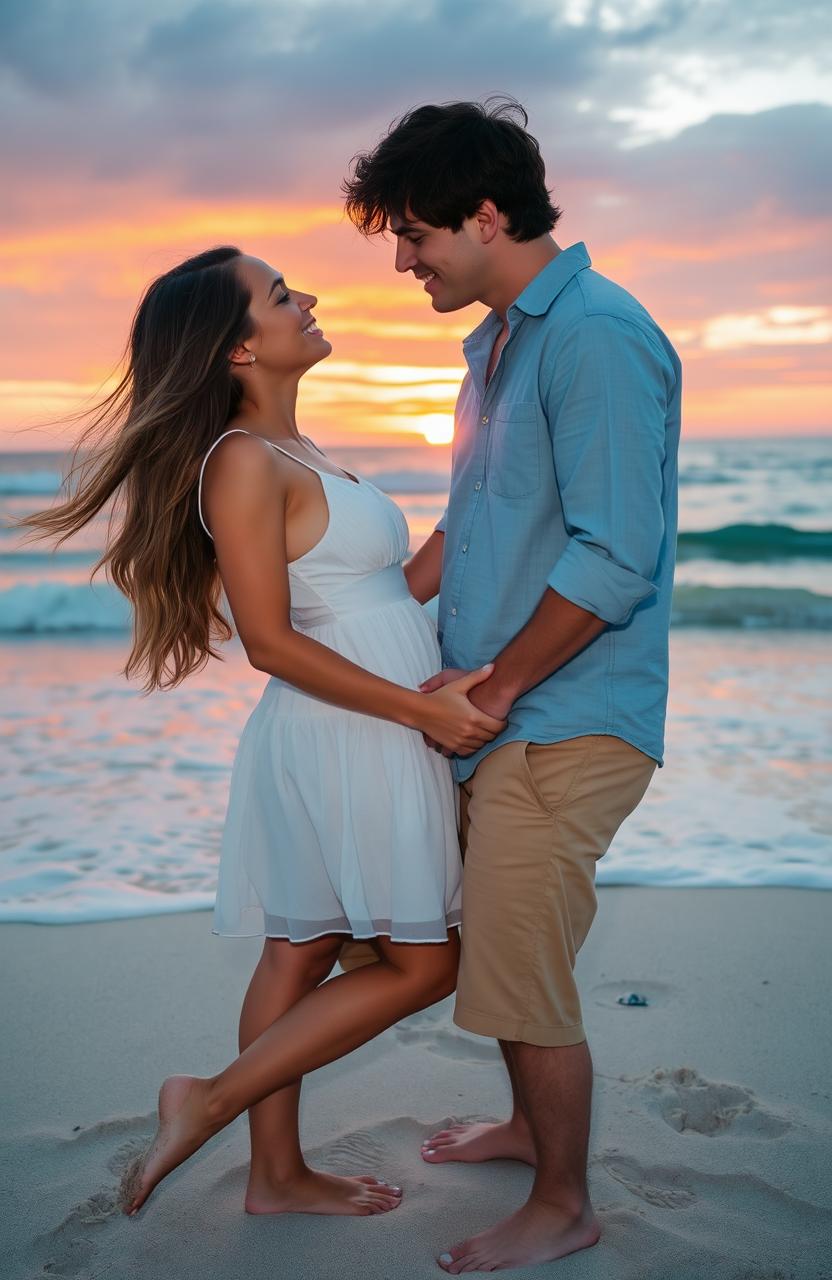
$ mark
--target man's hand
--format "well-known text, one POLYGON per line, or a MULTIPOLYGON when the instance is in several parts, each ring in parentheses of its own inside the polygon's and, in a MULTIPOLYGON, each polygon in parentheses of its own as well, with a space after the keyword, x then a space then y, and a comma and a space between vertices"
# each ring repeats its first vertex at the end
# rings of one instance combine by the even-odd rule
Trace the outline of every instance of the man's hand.
POLYGON ((419 685, 419 690, 424 693, 430 693, 467 673, 464 669, 447 668, 436 674, 419 685))
POLYGON ((482 685, 474 687, 468 695, 469 699, 476 707, 497 719, 507 720, 509 711, 515 700, 514 697, 498 690, 496 681, 492 677, 482 685))

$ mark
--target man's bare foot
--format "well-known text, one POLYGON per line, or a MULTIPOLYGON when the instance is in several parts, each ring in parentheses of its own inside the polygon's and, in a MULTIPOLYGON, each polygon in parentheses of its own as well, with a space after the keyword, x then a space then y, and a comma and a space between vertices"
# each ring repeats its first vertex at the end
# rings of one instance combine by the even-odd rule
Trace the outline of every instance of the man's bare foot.
POLYGON ((157 1132, 148 1150, 128 1168, 122 1180, 120 1198, 124 1212, 131 1216, 136 1213, 158 1183, 168 1174, 198 1149, 217 1129, 210 1123, 206 1101, 206 1081, 199 1078, 184 1076, 172 1076, 163 1082, 159 1094, 157 1132))
POLYGON ((588 1200, 577 1216, 530 1199, 520 1210, 491 1228, 457 1245, 438 1259, 440 1267, 449 1274, 458 1274, 482 1270, 488 1271, 538 1265, 594 1245, 600 1239, 600 1227, 588 1200))
POLYGON ((527 1126, 513 1118, 509 1122, 456 1124, 435 1134, 422 1144, 421 1153, 423 1159, 429 1163, 440 1163, 452 1161, 477 1162, 500 1158, 524 1161, 532 1166, 536 1166, 536 1155, 532 1138, 527 1126))
POLYGON ((401 1202, 401 1189, 390 1186, 372 1176, 342 1177, 307 1169, 298 1177, 289 1182, 282 1182, 264 1177, 250 1178, 245 1200, 245 1210, 251 1214, 304 1213, 365 1216, 395 1209, 401 1202))

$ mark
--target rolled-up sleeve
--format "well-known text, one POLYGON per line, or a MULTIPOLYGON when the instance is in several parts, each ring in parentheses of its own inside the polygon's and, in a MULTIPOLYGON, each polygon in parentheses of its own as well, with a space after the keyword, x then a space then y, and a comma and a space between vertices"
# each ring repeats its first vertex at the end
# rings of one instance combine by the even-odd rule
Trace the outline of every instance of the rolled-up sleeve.
POLYGON ((654 582, 664 535, 662 485, 668 395, 675 375, 667 356, 635 323, 607 315, 585 315, 562 339, 548 382, 548 415, 555 471, 569 540, 546 579, 553 590, 614 626, 626 623, 635 607, 657 591, 654 582))

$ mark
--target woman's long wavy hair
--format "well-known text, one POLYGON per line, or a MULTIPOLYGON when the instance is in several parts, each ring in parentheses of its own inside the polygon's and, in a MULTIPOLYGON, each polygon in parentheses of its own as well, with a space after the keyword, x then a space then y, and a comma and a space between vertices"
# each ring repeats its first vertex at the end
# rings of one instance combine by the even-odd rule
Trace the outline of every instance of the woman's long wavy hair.
POLYGON ((253 335, 249 292, 234 267, 241 250, 229 245, 209 250, 181 263, 150 283, 133 318, 126 356, 127 369, 114 392, 92 409, 92 418, 75 443, 65 483, 69 496, 56 506, 23 517, 17 524, 31 528, 23 542, 53 538, 57 547, 88 524, 114 495, 104 553, 91 571, 91 580, 102 568, 133 605, 133 645, 122 674, 142 677, 145 692, 174 687, 219 654, 212 646, 234 634, 220 607, 221 584, 212 545, 199 523, 197 485, 202 458, 236 412, 242 396, 241 382, 233 376, 230 357, 235 347, 253 335))

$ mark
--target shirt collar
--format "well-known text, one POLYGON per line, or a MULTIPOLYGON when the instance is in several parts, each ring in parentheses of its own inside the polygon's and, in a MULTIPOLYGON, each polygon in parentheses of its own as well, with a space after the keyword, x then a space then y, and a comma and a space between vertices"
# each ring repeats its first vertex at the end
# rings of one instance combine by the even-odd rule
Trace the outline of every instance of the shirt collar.
POLYGON ((515 301, 513 305, 528 315, 538 316, 544 314, 558 295, 579 271, 592 265, 584 242, 579 242, 560 252, 534 277, 515 301))
MULTIPOLYGON (((592 265, 584 242, 578 242, 556 255, 529 283, 508 309, 508 317, 511 324, 512 312, 516 309, 526 314, 539 316, 545 313, 559 294, 577 273, 592 265)), ((477 341, 491 332, 495 325, 502 327, 502 323, 494 311, 489 311, 485 318, 463 341, 463 348, 468 344, 476 345, 477 341)))

